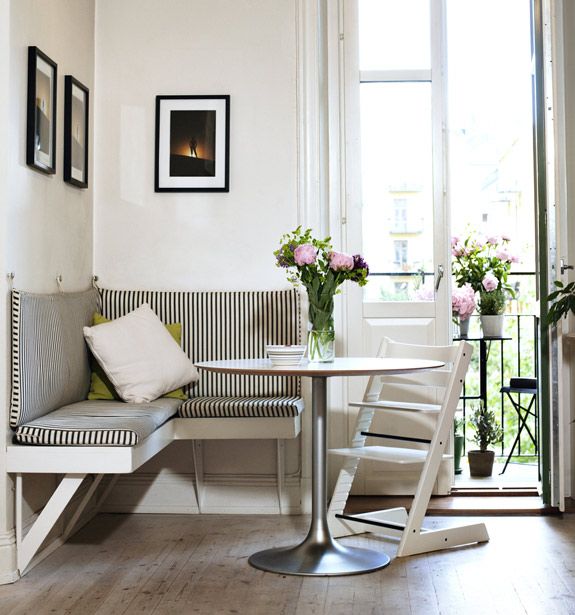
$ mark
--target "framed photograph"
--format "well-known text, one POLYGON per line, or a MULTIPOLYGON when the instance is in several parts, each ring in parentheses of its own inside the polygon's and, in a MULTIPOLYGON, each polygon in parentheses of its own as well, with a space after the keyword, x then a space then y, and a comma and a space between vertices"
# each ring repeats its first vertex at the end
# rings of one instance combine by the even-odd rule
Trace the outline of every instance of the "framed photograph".
POLYGON ((81 83, 70 75, 65 75, 65 84, 64 127, 64 181, 80 188, 88 188, 88 137, 89 115, 89 90, 81 83))
POLYGON ((33 168, 48 174, 54 174, 56 169, 56 106, 57 84, 57 64, 35 46, 28 46, 28 89, 27 112, 27 134, 26 163, 33 168))
POLYGON ((230 95, 208 96, 191 96, 156 96, 156 143, 155 166, 155 192, 229 192, 229 133, 230 95))

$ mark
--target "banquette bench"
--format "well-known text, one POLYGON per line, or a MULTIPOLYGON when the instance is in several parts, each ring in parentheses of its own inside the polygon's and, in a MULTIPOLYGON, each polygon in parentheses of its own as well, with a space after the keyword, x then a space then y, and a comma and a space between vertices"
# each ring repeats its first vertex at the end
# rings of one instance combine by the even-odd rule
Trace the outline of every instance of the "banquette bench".
POLYGON ((165 397, 146 403, 126 403, 120 400, 87 400, 91 377, 90 354, 83 336, 83 327, 92 325, 94 313, 101 312, 107 319, 116 319, 147 303, 164 323, 181 323, 181 347, 193 362, 265 356, 265 344, 296 344, 301 338, 301 315, 299 295, 295 290, 218 292, 127 291, 94 288, 84 292, 46 295, 12 291, 12 382, 10 425, 14 432, 13 443, 7 446, 7 471, 16 475, 16 527, 17 563, 20 574, 68 538, 87 504, 98 494, 96 510, 113 486, 113 479, 102 493, 96 492, 103 476, 131 473, 175 440, 192 440, 198 509, 201 513, 203 485, 201 441, 205 439, 277 439, 277 483, 280 514, 283 484, 283 440, 300 434, 303 406, 298 378, 226 375, 200 371, 199 380, 186 387, 187 401, 165 397), (24 537, 23 532, 23 475, 31 473, 63 474, 58 487, 24 537), (94 477, 58 540, 36 554, 87 476, 94 477))

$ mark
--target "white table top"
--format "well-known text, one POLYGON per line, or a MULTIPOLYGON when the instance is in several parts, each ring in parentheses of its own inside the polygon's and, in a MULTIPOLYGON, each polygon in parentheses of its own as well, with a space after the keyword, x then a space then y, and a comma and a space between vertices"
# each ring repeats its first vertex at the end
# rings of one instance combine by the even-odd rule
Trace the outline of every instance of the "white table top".
POLYGON ((321 376, 325 377, 340 376, 398 374, 438 368, 443 366, 444 362, 428 360, 396 358, 376 358, 351 357, 347 358, 335 358, 333 362, 327 363, 310 362, 304 359, 298 365, 288 366, 274 366, 269 359, 250 359, 214 361, 196 363, 196 367, 216 372, 261 375, 296 376, 308 377, 321 376))

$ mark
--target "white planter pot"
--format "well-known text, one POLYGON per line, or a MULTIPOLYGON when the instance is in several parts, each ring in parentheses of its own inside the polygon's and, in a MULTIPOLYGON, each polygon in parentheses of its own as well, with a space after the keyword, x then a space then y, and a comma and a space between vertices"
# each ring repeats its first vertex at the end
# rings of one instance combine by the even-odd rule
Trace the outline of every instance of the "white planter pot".
POLYGON ((482 315, 480 316, 482 332, 484 337, 503 337, 504 315, 482 315))

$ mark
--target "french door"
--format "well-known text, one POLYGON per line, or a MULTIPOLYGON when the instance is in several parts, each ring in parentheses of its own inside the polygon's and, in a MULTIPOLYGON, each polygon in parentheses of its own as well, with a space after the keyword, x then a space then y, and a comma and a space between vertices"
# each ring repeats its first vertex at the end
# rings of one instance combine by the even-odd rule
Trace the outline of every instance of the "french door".
MULTIPOLYGON (((516 233, 516 246, 523 256, 520 271, 542 273, 535 266, 535 240, 537 224, 534 189, 534 170, 540 171, 533 154, 533 112, 531 90, 532 3, 528 0, 511 0, 504 5, 494 0, 342 0, 345 96, 345 170, 348 186, 346 245, 360 246, 372 272, 365 291, 347 290, 347 313, 362 313, 362 319, 349 318, 347 354, 374 356, 384 335, 405 342, 443 344, 451 342, 451 229, 516 233)), ((374 467, 363 472, 364 493, 405 493, 409 475, 395 476, 388 468, 374 467)), ((447 463, 436 487, 437 493, 447 492, 452 482, 452 469, 447 463)), ((364 383, 353 379, 349 385, 349 399, 361 399, 364 383)), ((545 355, 539 369, 547 369, 545 355)), ((424 433, 429 428, 424 422, 420 427, 424 433)))

